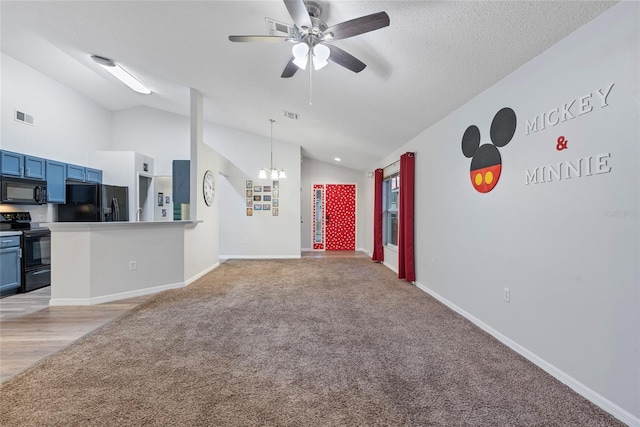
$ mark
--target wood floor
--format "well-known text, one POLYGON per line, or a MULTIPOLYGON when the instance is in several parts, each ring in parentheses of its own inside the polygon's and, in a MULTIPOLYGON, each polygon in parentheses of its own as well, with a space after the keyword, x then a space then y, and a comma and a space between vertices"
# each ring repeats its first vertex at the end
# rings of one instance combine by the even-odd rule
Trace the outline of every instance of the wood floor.
POLYGON ((309 257, 316 258, 370 258, 370 256, 360 251, 335 250, 333 251, 305 251, 301 252, 302 258, 307 258, 309 257))
POLYGON ((92 306, 63 306, 49 307, 50 287, 45 287, 32 292, 10 296, 0 299, 0 382, 3 382, 49 355, 57 352, 79 338, 120 316, 148 299, 153 295, 144 296, 92 306))
MULTIPOLYGON (((46 357, 59 351, 74 341, 115 319, 150 298, 152 295, 143 296, 109 303, 89 306, 61 306, 49 307, 50 286, 27 293, 14 295, 0 299, 0 382, 3 382, 46 357)), ((362 252, 356 251, 303 251, 301 257, 323 258, 370 257, 362 252)))

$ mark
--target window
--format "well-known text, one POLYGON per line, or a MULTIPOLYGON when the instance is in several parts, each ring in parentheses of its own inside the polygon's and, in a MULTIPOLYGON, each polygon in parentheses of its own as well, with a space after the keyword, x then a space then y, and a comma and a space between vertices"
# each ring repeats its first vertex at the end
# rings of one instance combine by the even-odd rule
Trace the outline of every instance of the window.
POLYGON ((385 179, 383 183, 383 244, 397 246, 398 244, 398 205, 400 178, 398 173, 397 173, 385 179))

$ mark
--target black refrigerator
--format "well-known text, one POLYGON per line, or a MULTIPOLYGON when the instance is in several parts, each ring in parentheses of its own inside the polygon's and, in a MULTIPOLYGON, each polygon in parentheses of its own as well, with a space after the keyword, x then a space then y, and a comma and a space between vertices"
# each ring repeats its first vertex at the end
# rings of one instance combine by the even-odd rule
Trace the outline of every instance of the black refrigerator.
POLYGON ((128 221, 128 187, 115 186, 98 184, 66 184, 66 204, 58 204, 58 222, 97 222, 128 221))

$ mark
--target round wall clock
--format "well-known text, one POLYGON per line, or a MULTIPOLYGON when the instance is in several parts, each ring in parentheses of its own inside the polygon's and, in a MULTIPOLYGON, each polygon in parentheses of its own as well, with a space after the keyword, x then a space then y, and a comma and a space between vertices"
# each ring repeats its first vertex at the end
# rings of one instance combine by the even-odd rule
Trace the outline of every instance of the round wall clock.
POLYGON ((204 200, 207 206, 211 206, 213 202, 214 196, 214 176, 212 170, 207 170, 204 175, 203 180, 203 194, 204 200))

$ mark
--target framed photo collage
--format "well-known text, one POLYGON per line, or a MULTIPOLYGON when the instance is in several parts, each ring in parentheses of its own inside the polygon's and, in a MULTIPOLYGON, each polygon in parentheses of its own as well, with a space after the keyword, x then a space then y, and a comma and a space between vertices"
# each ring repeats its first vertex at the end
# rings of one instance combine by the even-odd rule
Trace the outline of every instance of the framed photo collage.
POLYGON ((253 180, 246 180, 246 216, 253 216, 255 212, 264 212, 269 211, 272 216, 279 216, 279 180, 273 180, 271 185, 253 185, 253 180))

